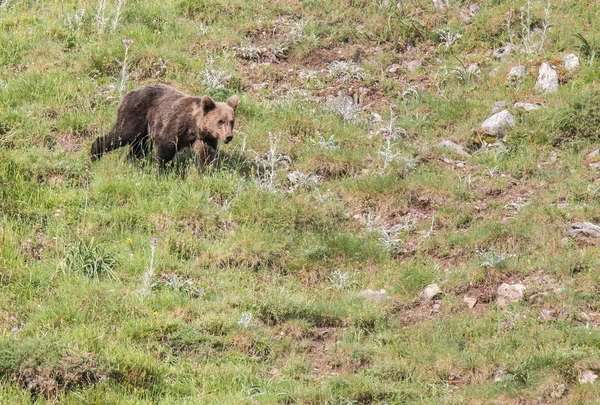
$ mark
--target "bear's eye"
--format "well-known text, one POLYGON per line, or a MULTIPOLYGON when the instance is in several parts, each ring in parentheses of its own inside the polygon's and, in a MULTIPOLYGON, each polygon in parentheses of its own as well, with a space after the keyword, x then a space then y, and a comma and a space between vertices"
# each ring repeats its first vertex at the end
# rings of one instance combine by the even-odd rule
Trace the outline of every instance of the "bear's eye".
POLYGON ((225 122, 223 120, 219 120, 218 123, 219 127, 220 126, 224 125, 225 122))

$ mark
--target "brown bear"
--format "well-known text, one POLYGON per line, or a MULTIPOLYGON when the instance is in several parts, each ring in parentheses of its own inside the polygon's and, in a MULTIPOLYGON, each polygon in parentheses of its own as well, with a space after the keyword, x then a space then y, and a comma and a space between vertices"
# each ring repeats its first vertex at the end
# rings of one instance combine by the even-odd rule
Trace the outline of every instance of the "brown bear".
POLYGON ((239 101, 238 96, 232 96, 224 103, 215 101, 208 96, 196 97, 187 95, 170 86, 159 84, 142 87, 127 93, 122 99, 119 106, 115 125, 106 136, 98 137, 94 142, 91 149, 91 161, 99 159, 104 153, 126 145, 131 145, 129 153, 132 158, 142 158, 147 151, 151 139, 154 145, 156 160, 161 170, 173 159, 177 151, 189 147, 197 154, 201 165, 211 162, 214 163, 217 155, 217 145, 219 140, 226 144, 232 140, 235 120, 235 111, 239 101))

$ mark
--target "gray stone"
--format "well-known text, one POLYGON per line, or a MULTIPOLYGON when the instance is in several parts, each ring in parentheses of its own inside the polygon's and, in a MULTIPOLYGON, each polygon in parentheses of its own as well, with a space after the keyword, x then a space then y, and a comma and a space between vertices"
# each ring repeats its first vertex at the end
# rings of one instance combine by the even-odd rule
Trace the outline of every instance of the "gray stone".
POLYGON ((580 384, 590 384, 594 383, 598 378, 598 376, 594 371, 587 369, 589 370, 581 370, 579 371, 578 380, 580 384))
POLYGON ((474 14, 479 11, 480 7, 481 6, 477 3, 473 3, 469 5, 469 11, 473 14, 474 14))
POLYGON ((568 53, 562 58, 564 65, 565 69, 569 72, 571 72, 579 69, 580 65, 578 56, 574 54, 570 53, 568 53))
POLYGON ((523 79, 526 77, 527 73, 526 67, 522 65, 518 65, 511 68, 508 75, 508 80, 513 81, 518 81, 523 79))
POLYGON ((563 397, 567 392, 567 388, 565 384, 561 383, 553 390, 549 394, 551 398, 555 399, 559 399, 563 397))
POLYGON ((600 157, 600 149, 597 149, 591 152, 586 155, 586 159, 590 159, 597 158, 599 155, 600 157))
POLYGON ((421 296, 424 300, 429 301, 430 301, 439 296, 443 293, 442 292, 440 288, 437 284, 431 284, 427 286, 426 286, 424 290, 421 292, 421 296))
POLYGON ((478 64, 476 63, 472 63, 467 67, 466 71, 472 74, 478 75, 479 73, 480 75, 481 70, 478 64))
POLYGON ((537 80, 535 86, 535 90, 542 93, 553 93, 558 91, 558 75, 548 62, 543 62, 540 67, 537 80))
POLYGON ((570 224, 568 231, 569 235, 573 237, 585 237, 600 238, 600 226, 587 222, 575 222, 570 224))
POLYGON ((534 111, 544 107, 546 106, 542 103, 536 103, 522 102, 518 102, 514 104, 514 108, 519 108, 524 110, 527 111, 534 111))
POLYGON ((419 59, 415 60, 409 61, 406 63, 406 69, 409 71, 415 71, 419 69, 422 66, 423 62, 423 61, 419 59))
POLYGON ((387 294, 385 289, 378 290, 365 289, 367 290, 360 291, 358 294, 359 297, 365 300, 370 301, 377 303, 380 303, 389 298, 387 294))
POLYGON ((464 158, 468 158, 472 156, 464 150, 461 146, 449 140, 445 140, 439 143, 440 148, 441 147, 450 149, 453 152, 457 155, 464 158))
POLYGON ((587 165, 592 169, 596 170, 600 170, 600 162, 592 162, 587 165))
POLYGON ((516 50, 515 46, 511 44, 508 44, 495 50, 492 55, 494 58, 503 60, 507 58, 512 52, 516 50))
POLYGON ((477 298, 473 297, 465 296, 464 295, 463 302, 466 303, 469 309, 473 309, 477 303, 477 298))
POLYGON ((432 0, 432 3, 435 8, 441 9, 445 9, 447 6, 446 2, 442 0, 432 0))
POLYGON ((401 68, 401 65, 397 64, 393 64, 388 68, 388 72, 393 74, 398 72, 401 68))
POLYGON ((499 306, 503 309, 507 307, 510 303, 522 300, 525 287, 523 284, 511 284, 503 283, 498 287, 496 300, 499 306))
POLYGON ((510 128, 514 127, 515 123, 515 118, 508 110, 504 110, 493 115, 488 118, 481 124, 481 128, 485 131, 485 133, 491 136, 499 137, 504 135, 510 128))
POLYGON ((508 106, 506 102, 504 101, 498 101, 494 102, 491 108, 491 114, 495 114, 503 110, 507 109, 508 106))

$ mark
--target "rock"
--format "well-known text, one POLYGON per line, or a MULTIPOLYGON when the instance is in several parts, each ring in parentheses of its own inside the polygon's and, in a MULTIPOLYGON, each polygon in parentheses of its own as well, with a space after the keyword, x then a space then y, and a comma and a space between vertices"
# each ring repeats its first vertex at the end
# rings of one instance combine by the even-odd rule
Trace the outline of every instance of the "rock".
POLYGON ((503 110, 507 109, 507 103, 504 101, 497 101, 495 102, 494 102, 491 108, 491 114, 495 114, 503 110))
POLYGON ((446 2, 442 0, 432 0, 432 3, 435 8, 441 9, 445 9, 447 6, 446 2))
POLYGON ((513 44, 508 44, 495 50, 492 54, 494 58, 503 60, 507 58, 516 48, 513 44))
POLYGON ((421 296, 424 300, 429 301, 430 301, 442 294, 441 290, 437 284, 429 284, 431 285, 426 286, 424 290, 421 292, 421 296))
POLYGON ((589 159, 594 159, 599 157, 600 155, 600 149, 597 149, 591 152, 586 155, 586 160, 589 159))
POLYGON ((564 56, 562 60, 564 64, 565 69, 569 72, 572 72, 579 69, 580 65, 578 56, 574 54, 570 53, 569 53, 565 55, 564 56))
POLYGON ((542 93, 553 93, 558 91, 558 75, 555 70, 551 67, 549 63, 543 62, 540 68, 538 73, 538 77, 535 86, 535 90, 542 93))
POLYGON ((565 384, 561 383, 549 393, 549 396, 554 399, 559 399, 563 397, 567 392, 567 389, 565 384))
POLYGON ((472 74, 476 75, 480 74, 481 70, 478 64, 476 63, 472 63, 467 67, 466 71, 472 74))
POLYGON ((388 68, 388 72, 393 74, 397 73, 401 69, 401 65, 399 64, 393 64, 388 68))
POLYGON ((473 309, 477 303, 477 298, 473 297, 465 296, 464 295, 463 302, 466 303, 469 309, 473 309))
POLYGON ((588 369, 589 370, 581 370, 579 371, 578 380, 580 384, 589 384, 594 383, 594 381, 598 379, 598 375, 593 371, 588 369))
POLYGON ((568 231, 569 235, 573 237, 582 237, 600 238, 600 226, 587 222, 575 222, 570 224, 568 231))
POLYGON ((534 111, 544 107, 546 106, 542 103, 536 103, 522 102, 518 102, 514 104, 514 108, 519 108, 524 110, 527 111, 534 111))
POLYGON ((589 167, 595 170, 600 170, 600 162, 592 162, 588 164, 589 167))
POLYGON ((523 299, 523 293, 526 287, 522 284, 510 284, 504 283, 499 286, 497 291, 497 295, 496 299, 499 306, 503 309, 511 303, 523 299))
POLYGON ((365 300, 377 303, 380 303, 389 298, 387 294, 385 289, 382 289, 378 291, 377 290, 365 289, 367 290, 360 291, 358 294, 359 297, 365 300))
POLYGON ((422 60, 418 59, 416 60, 408 61, 405 66, 408 71, 415 71, 419 69, 422 66, 423 62, 422 60))
POLYGON ((450 149, 453 152, 457 155, 464 158, 468 158, 472 156, 464 150, 461 146, 449 140, 445 140, 439 143, 440 148, 441 147, 450 149))
POLYGON ((526 78, 527 72, 526 67, 522 65, 519 65, 517 66, 512 67, 508 74, 508 77, 507 77, 509 81, 518 81, 526 78))
POLYGON ((469 11, 472 13, 470 14, 474 14, 479 11, 480 7, 481 6, 477 3, 473 3, 469 5, 469 11))
POLYGON ((491 116, 484 121, 481 125, 481 127, 487 135, 498 137, 504 135, 507 130, 515 126, 515 119, 511 113, 507 110, 504 110, 491 116))

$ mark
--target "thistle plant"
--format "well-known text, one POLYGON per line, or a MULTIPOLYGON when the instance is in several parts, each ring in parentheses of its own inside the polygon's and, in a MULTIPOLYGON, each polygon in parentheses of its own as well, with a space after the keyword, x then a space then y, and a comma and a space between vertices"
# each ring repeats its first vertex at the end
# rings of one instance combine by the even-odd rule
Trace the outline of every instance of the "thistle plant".
POLYGON ((134 41, 129 39, 123 39, 122 41, 125 46, 124 58, 121 64, 121 79, 119 87, 119 96, 121 96, 126 89, 128 79, 130 75, 127 71, 127 63, 128 51, 130 47, 134 44, 134 41))
POLYGON ((328 278, 332 286, 326 287, 329 289, 333 288, 337 290, 346 290, 357 284, 356 278, 357 272, 353 272, 347 271, 343 272, 337 268, 328 278))
POLYGON ((480 263, 481 267, 488 268, 494 267, 503 264, 507 259, 512 258, 518 256, 515 254, 511 254, 500 252, 499 253, 494 245, 487 251, 483 251, 477 250, 476 252, 483 260, 481 264, 480 263))
POLYGON ((291 161, 290 157, 287 155, 281 154, 277 152, 278 145, 280 140, 279 136, 269 132, 269 150, 263 157, 257 156, 254 160, 261 168, 258 174, 258 185, 270 191, 276 191, 276 186, 275 179, 279 169, 287 169, 291 161))
POLYGON ((150 245, 151 251, 149 265, 146 269, 143 275, 142 280, 142 288, 138 291, 141 296, 145 296, 151 292, 154 282, 155 274, 155 270, 154 257, 158 240, 156 237, 151 240, 150 245))
POLYGON ((551 24, 550 20, 551 8, 551 2, 547 1, 544 10, 544 18, 539 29, 533 29, 532 19, 533 9, 531 0, 527 0, 526 6, 521 6, 518 13, 511 7, 506 14, 507 28, 509 39, 509 43, 513 45, 520 51, 529 55, 534 55, 543 53, 548 30, 551 24), (515 43, 518 38, 520 44, 515 43))

